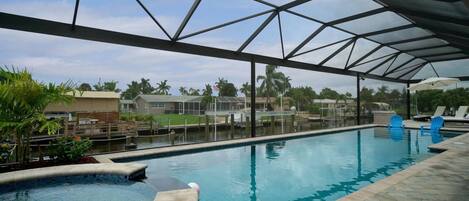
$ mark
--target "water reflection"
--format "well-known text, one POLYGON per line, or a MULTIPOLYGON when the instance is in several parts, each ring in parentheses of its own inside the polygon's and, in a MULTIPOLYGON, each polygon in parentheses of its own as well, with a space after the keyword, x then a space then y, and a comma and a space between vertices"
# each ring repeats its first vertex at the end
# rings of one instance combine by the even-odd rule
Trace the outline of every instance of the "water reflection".
MULTIPOLYGON (((382 129, 390 132, 385 135, 389 137, 377 134, 374 138, 381 139, 391 139, 395 142, 398 142, 404 150, 405 155, 393 161, 389 161, 380 166, 378 166, 374 169, 370 169, 370 165, 363 162, 362 159, 363 155, 369 154, 370 147, 366 147, 369 145, 369 137, 363 135, 360 130, 354 131, 356 136, 356 167, 356 176, 351 178, 342 180, 325 186, 325 189, 312 189, 311 194, 303 197, 299 197, 294 200, 328 200, 335 199, 339 194, 344 195, 354 192, 366 185, 373 183, 380 179, 391 175, 398 170, 402 170, 416 162, 416 158, 412 154, 413 149, 419 153, 419 142, 418 133, 402 129, 382 129), (412 147, 412 142, 415 138, 415 148, 412 147), (363 152, 364 149, 368 149, 368 151, 363 152)), ((254 201, 259 200, 257 183, 262 181, 256 181, 256 167, 257 158, 256 157, 256 146, 251 146, 250 161, 250 188, 249 201, 254 201)), ((282 154, 282 150, 287 150, 286 141, 277 142, 267 143, 265 146, 266 159, 270 159, 272 160, 279 159, 282 154)), ((437 139, 438 135, 432 135, 432 140, 434 144, 433 138, 437 139)), ((392 143, 394 147, 398 144, 392 143)))
POLYGON ((403 128, 390 128, 388 129, 389 131, 389 135, 391 139, 395 141, 399 141, 403 140, 404 130, 403 128))
POLYGON ((266 158, 271 159, 277 159, 280 155, 280 151, 285 147, 286 143, 286 141, 279 141, 281 142, 277 142, 267 143, 266 146, 266 158))
POLYGON ((257 196, 256 177, 256 146, 251 146, 250 161, 250 199, 251 201, 255 201, 257 200, 257 196))

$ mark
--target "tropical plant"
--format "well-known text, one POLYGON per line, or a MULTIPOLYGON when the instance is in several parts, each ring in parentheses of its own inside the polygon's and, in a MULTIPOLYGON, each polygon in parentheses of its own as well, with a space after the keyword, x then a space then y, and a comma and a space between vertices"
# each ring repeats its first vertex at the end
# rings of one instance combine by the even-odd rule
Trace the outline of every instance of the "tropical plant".
POLYGON ((9 139, 15 138, 16 142, 16 160, 25 163, 29 161, 30 151, 30 141, 32 134, 39 133, 55 134, 61 126, 57 120, 51 120, 47 119, 43 112, 46 107, 52 103, 67 103, 73 101, 73 88, 72 83, 68 82, 57 85, 51 83, 47 84, 33 80, 31 74, 26 70, 9 69, 6 67, 0 69, 0 135, 9 139))
POLYGON ((243 83, 240 89, 240 92, 243 93, 245 97, 246 97, 250 96, 251 86, 248 82, 244 82, 246 83, 243 83))
POLYGON ((201 103, 206 109, 208 105, 208 104, 212 102, 212 98, 213 90, 211 85, 210 84, 206 84, 205 87, 205 89, 203 89, 203 94, 202 92, 203 97, 201 103))
POLYGON ((50 157, 53 159, 64 162, 76 162, 80 160, 87 152, 92 146, 92 142, 88 139, 82 139, 78 136, 63 136, 49 143, 48 152, 50 157))
POLYGON ((180 94, 183 95, 188 95, 189 93, 186 87, 182 87, 182 85, 179 89, 180 94))
POLYGON ((77 89, 81 91, 92 91, 92 88, 90 84, 88 83, 82 83, 77 89))
POLYGON ((218 78, 218 80, 215 84, 219 91, 219 96, 228 96, 232 97, 237 96, 237 90, 234 84, 229 82, 226 79, 222 78, 218 78))
POLYGON ((159 81, 161 82, 157 83, 156 92, 157 94, 162 95, 169 95, 169 91, 171 87, 167 84, 167 80, 163 80, 165 81, 159 81))
POLYGON ((122 98, 129 100, 133 99, 137 96, 142 93, 141 86, 137 81, 132 81, 131 84, 127 84, 127 88, 128 87, 122 94, 122 98))
POLYGON ((93 85, 96 91, 105 91, 120 92, 121 90, 117 88, 117 81, 109 81, 102 83, 100 79, 97 84, 93 85))
POLYGON ((280 72, 275 71, 278 67, 279 66, 271 65, 267 65, 265 71, 265 75, 259 75, 257 78, 257 82, 262 81, 259 88, 260 95, 261 94, 266 97, 266 102, 269 106, 271 103, 271 97, 273 96, 277 96, 279 92, 281 92, 284 87, 284 79, 285 75, 280 72))
POLYGON ((199 96, 200 94, 200 90, 199 89, 189 88, 188 93, 188 95, 195 96, 199 96))

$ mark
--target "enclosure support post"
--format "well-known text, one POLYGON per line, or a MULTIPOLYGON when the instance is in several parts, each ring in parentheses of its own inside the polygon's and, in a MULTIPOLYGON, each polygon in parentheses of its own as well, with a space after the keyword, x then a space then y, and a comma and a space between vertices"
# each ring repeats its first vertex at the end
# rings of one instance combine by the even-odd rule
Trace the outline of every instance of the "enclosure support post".
POLYGON ((356 103, 357 104, 356 107, 356 122, 357 120, 356 124, 359 125, 360 125, 360 115, 361 111, 360 102, 360 76, 361 75, 357 74, 357 81, 356 85, 357 89, 356 89, 357 94, 356 103))
POLYGON ((253 60, 251 60, 251 88, 250 92, 251 104, 251 111, 250 109, 251 115, 251 119, 250 117, 251 123, 251 137, 256 137, 256 116, 255 112, 256 100, 255 101, 256 93, 256 83, 255 76, 256 78, 255 67, 255 61, 253 60))
POLYGON ((411 107, 410 94, 410 90, 407 89, 410 87, 410 83, 408 81, 407 83, 406 98, 406 105, 407 115, 407 119, 410 119, 411 117, 411 107))

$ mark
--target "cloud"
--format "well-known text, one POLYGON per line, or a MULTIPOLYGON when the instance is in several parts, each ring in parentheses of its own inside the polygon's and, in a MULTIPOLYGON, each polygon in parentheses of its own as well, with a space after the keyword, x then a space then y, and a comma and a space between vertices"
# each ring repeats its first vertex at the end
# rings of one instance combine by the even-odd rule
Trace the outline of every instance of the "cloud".
MULTIPOLYGON (((172 87, 171 93, 177 94, 177 89, 181 86, 201 88, 207 83, 212 84, 220 77, 224 77, 238 86, 249 81, 250 63, 246 62, 206 57, 110 44, 16 31, 0 29, 0 61, 4 64, 25 67, 32 72, 34 77, 45 82, 61 82, 72 80, 78 83, 84 82, 95 83, 100 79, 105 80, 117 80, 119 88, 126 88, 126 84, 141 78, 149 78, 153 84, 162 80, 167 80, 172 87)), ((93 4, 83 2, 80 7, 77 24, 154 37, 165 37, 159 29, 141 9, 137 4, 115 3, 111 10, 108 6, 110 2, 101 2, 93 4)), ((69 0, 55 1, 28 2, 16 1, 2 1, 0 11, 37 17, 70 23, 74 5, 74 1, 69 0)), ((280 70, 292 78, 293 86, 311 86, 318 90, 325 87, 333 88, 342 92, 350 92, 355 95, 355 78, 351 77, 289 68, 280 68, 280 70)), ((254 24, 248 28, 237 27, 229 33, 221 32, 214 34, 202 34, 190 42, 196 42, 200 44, 235 49, 245 40, 244 36, 252 32, 249 28, 255 27, 254 24)), ((262 34, 248 47, 248 51, 270 55, 279 55, 279 46, 276 33, 262 34)), ((156 17, 172 31, 179 25, 180 17, 160 14, 156 17)), ((304 37, 292 32, 287 36, 299 39, 286 41, 284 45, 293 49, 304 37)), ((329 53, 317 53, 314 58, 310 54, 304 55, 309 59, 319 60, 329 53)), ((366 86, 377 86, 384 82, 367 80, 366 86)), ((263 74, 265 69, 263 64, 258 64, 257 75, 263 74)), ((313 41, 311 46, 319 46, 321 41, 313 41)), ((340 36, 331 34, 327 36, 335 38, 340 36)), ((401 87, 400 83, 391 85, 401 87)))

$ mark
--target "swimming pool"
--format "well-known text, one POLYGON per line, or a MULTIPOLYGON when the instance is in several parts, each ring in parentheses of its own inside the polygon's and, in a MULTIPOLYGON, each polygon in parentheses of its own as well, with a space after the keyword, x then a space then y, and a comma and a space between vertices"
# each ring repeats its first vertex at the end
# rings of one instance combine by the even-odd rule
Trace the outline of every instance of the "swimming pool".
POLYGON ((417 134, 417 130, 408 130, 389 133, 387 129, 378 127, 310 137, 231 148, 167 157, 137 161, 148 164, 147 177, 153 179, 163 176, 171 176, 185 183, 196 182, 201 186, 200 201, 206 201, 277 200, 335 200, 405 168, 434 154, 427 151, 427 146, 440 140, 430 136, 422 136, 417 134))
MULTIPOLYGON (((147 178, 141 182, 129 181, 125 177, 105 175, 71 176, 43 179, 0 186, 0 200, 28 200, 43 201, 66 200, 111 200, 116 201, 131 200, 152 201, 157 192, 185 188, 189 182, 197 182, 201 187, 200 201, 279 200, 334 200, 407 167, 434 154, 427 151, 427 146, 442 140, 441 136, 422 136, 417 134, 417 130, 396 130, 390 133, 387 128, 376 127, 357 130, 344 131, 331 134, 234 147, 181 155, 165 154, 165 157, 146 159, 123 159, 115 161, 144 163, 148 165, 146 172, 147 178)), ((455 136, 450 133, 445 133, 445 136, 455 136)))
POLYGON ((90 175, 88 176, 69 176, 43 179, 8 185, 4 185, 0 187, 0 200, 5 201, 60 201, 64 200, 71 201, 93 200, 98 201, 104 200, 121 201, 137 200, 146 201, 144 200, 152 201, 154 198, 157 190, 148 185, 147 183, 141 182, 130 181, 123 177, 106 175, 90 175))

